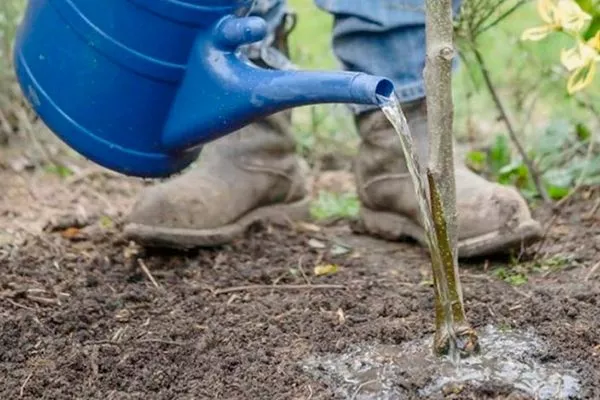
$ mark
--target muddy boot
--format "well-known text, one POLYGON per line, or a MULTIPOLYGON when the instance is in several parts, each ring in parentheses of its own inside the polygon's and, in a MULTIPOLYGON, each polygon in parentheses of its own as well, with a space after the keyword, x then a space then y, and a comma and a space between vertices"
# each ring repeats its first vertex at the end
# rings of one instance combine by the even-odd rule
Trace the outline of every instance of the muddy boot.
MULTIPOLYGON (((374 111, 356 118, 362 142, 355 164, 355 170, 358 194, 362 204, 358 228, 371 234, 391 240, 412 239, 427 247, 426 235, 423 231, 418 205, 397 135, 381 111, 374 111)), ((492 183, 472 172, 461 162, 456 162, 457 207, 458 215, 459 257, 463 258, 488 255, 507 251, 537 239, 541 237, 541 227, 532 217, 525 201, 514 188, 492 183)), ((428 151, 426 109, 425 100, 403 105, 420 159, 425 161, 428 151)))
MULTIPOLYGON (((291 111, 285 111, 248 126, 234 133, 205 146, 201 154, 198 167, 174 179, 150 188, 141 194, 129 217, 125 229, 126 236, 144 245, 177 248, 188 248, 220 245, 228 243, 245 232, 248 227, 258 221, 277 222, 305 219, 309 216, 309 199, 299 158, 295 154, 295 143, 291 130, 291 111)), ((287 36, 291 30, 283 24, 275 31, 273 47, 250 50, 263 57, 279 62, 287 57, 287 36)), ((252 60, 262 67, 270 67, 259 60, 252 60)))
POLYGON ((288 114, 277 114, 208 145, 201 154, 198 167, 174 179, 147 189, 141 194, 130 215, 125 230, 127 237, 144 245, 177 248, 187 248, 219 245, 228 243, 245 232, 248 227, 258 221, 278 222, 308 218, 309 201, 300 164, 295 152, 295 144, 290 132, 288 114))

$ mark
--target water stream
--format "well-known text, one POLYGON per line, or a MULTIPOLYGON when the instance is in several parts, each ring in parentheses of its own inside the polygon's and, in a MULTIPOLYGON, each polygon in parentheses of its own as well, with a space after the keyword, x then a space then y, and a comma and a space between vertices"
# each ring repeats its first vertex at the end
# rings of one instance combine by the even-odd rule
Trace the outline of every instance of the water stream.
MULTIPOLYGON (((424 177, 425 168, 421 165, 414 147, 412 135, 406 118, 403 112, 397 97, 394 95, 388 99, 381 99, 381 109, 393 126, 399 138, 406 162, 408 170, 412 180, 421 215, 422 222, 426 235, 434 272, 436 291, 443 309, 445 329, 450 338, 448 356, 455 364, 459 362, 459 352, 457 348, 457 335, 452 306, 454 300, 451 295, 452 290, 458 294, 458 298, 462 301, 462 295, 455 257, 454 258, 455 288, 451 287, 446 272, 441 268, 442 262, 441 246, 436 235, 434 221, 428 198, 428 192, 424 177), (435 271, 436 265, 441 267, 439 271, 435 271)), ((457 249, 453 248, 453 254, 457 255, 457 249)))
POLYGON ((443 249, 440 244, 451 243, 435 231, 436 226, 429 199, 429 187, 425 185, 425 169, 420 165, 408 124, 397 98, 382 99, 382 110, 393 125, 399 137, 419 205, 434 270, 436 294, 440 301, 436 313, 445 312, 442 328, 446 329, 450 340, 449 357, 439 357, 432 353, 429 344, 433 338, 421 339, 399 345, 359 344, 343 354, 327 354, 305 360, 303 369, 318 379, 326 381, 343 398, 370 400, 388 400, 404 398, 417 393, 425 399, 448 390, 461 392, 466 384, 477 387, 484 386, 489 389, 501 385, 508 394, 525 394, 537 399, 579 399, 580 383, 575 374, 562 365, 541 363, 547 350, 543 341, 532 331, 510 332, 500 331, 489 325, 479 334, 480 352, 464 359, 459 356, 460 346, 456 340, 465 337, 457 323, 452 301, 463 301, 457 267, 456 249, 452 249, 454 255, 453 264, 454 270, 440 267, 443 249))

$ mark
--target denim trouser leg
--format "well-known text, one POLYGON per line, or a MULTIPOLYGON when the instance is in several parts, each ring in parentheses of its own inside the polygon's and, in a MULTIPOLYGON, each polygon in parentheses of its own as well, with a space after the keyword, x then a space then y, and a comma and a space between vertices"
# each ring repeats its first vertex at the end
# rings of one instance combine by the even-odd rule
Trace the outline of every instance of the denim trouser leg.
MULTIPOLYGON (((425 19, 424 0, 314 0, 318 7, 334 15, 334 27, 332 35, 333 51, 345 70, 361 72, 387 77, 395 82, 397 94, 402 102, 412 101, 425 97, 423 76, 426 54, 425 19)), ((257 0, 253 13, 266 19, 271 27, 275 27, 286 13, 286 0, 257 0)), ((454 10, 456 14, 460 6, 460 0, 453 0, 454 10)), ((354 109, 359 112, 374 108, 371 106, 361 106, 354 109)))

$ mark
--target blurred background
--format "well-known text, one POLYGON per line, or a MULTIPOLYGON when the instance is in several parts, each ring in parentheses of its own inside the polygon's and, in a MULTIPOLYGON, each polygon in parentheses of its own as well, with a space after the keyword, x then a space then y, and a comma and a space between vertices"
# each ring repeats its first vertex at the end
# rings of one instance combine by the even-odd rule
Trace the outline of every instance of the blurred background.
MULTIPOLYGON (((563 201, 581 188, 600 184, 600 146, 598 142, 600 123, 600 78, 593 76, 598 60, 592 60, 579 71, 590 84, 573 94, 567 89, 570 76, 575 73, 561 64, 561 53, 575 46, 577 40, 566 34, 555 31, 540 41, 522 40, 523 33, 528 29, 548 24, 539 6, 553 7, 554 1, 502 0, 466 0, 456 27, 456 42, 462 63, 454 78, 455 131, 464 159, 472 169, 492 180, 517 186, 534 207, 542 201, 563 201)), ((17 172, 27 169, 40 170, 67 180, 75 173, 78 157, 41 128, 23 101, 11 66, 11 48, 25 0, 1 0, 0 5, 0 155, 0 168, 17 172)), ((320 183, 316 187, 313 215, 318 219, 354 216, 359 209, 350 173, 351 163, 358 141, 351 117, 344 105, 321 105, 297 109, 294 113, 294 126, 298 141, 298 150, 305 158, 320 183)), ((311 0, 289 0, 298 15, 298 25, 291 38, 292 62, 305 69, 334 69, 339 68, 330 46, 331 17, 315 7, 311 0)), ((600 28, 600 2, 596 0, 571 0, 589 16, 580 38, 591 41, 600 28)))

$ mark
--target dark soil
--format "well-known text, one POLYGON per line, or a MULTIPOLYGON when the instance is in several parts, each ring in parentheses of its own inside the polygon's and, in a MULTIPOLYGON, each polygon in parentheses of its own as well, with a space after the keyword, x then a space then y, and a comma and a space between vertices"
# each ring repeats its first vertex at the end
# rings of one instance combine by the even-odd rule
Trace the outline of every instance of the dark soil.
MULTIPOLYGON (((391 243, 352 234, 345 223, 328 227, 256 227, 246 237, 227 247, 184 254, 141 249, 121 239, 119 220, 141 185, 109 177, 57 183, 63 187, 58 193, 41 184, 43 178, 26 173, 3 175, 7 189, 0 212, 5 233, 0 245, 0 399, 326 399, 335 398, 334 389, 304 372, 302 360, 324 353, 339 353, 356 344, 398 344, 432 334, 433 306, 428 259, 424 251, 412 244, 391 243), (335 275, 316 277, 312 271, 316 265, 334 263, 341 267, 335 275)), ((535 212, 548 226, 546 240, 522 251, 518 265, 507 260, 482 260, 462 265, 464 295, 469 316, 474 326, 533 327, 550 345, 544 360, 573 365, 582 381, 584 399, 600 399, 600 211, 594 210, 600 197, 599 191, 585 190, 565 206, 558 218, 543 209, 535 212), (516 287, 505 282, 495 272, 500 267, 529 276, 529 283, 516 287)), ((488 399, 515 398, 510 388, 491 385, 477 389, 468 387, 446 397, 457 399, 488 399)), ((406 398, 417 398, 416 391, 428 382, 427 375, 402 384, 406 398)))

